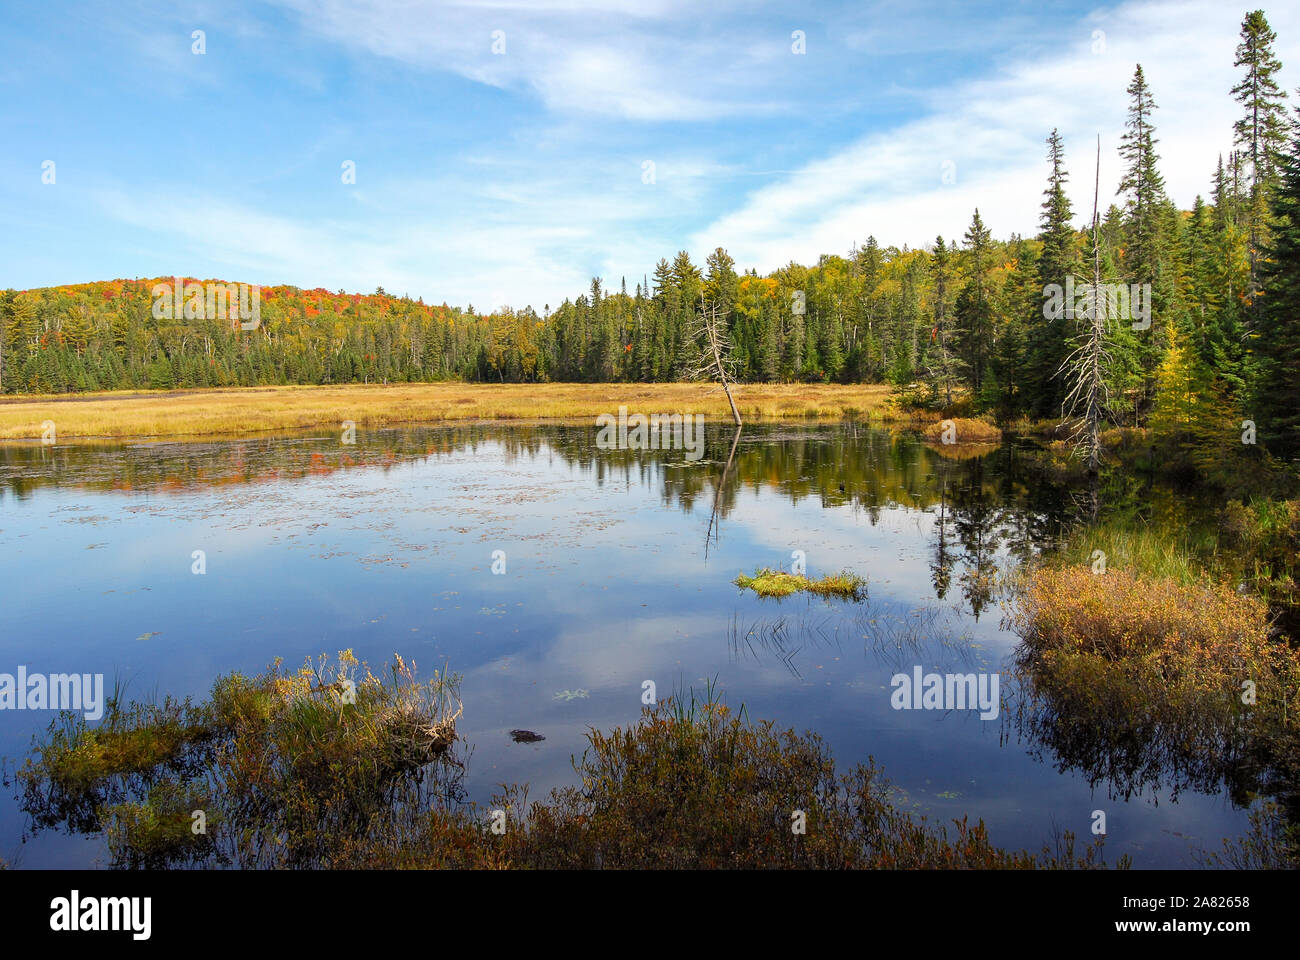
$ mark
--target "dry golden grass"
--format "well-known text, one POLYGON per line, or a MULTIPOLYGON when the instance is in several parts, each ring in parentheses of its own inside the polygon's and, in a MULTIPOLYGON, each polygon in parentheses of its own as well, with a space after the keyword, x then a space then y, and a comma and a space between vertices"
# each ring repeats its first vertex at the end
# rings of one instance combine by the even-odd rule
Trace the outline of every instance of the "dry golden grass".
POLYGON ((967 446, 975 444, 990 444, 1002 442, 1002 432, 999 428, 982 420, 962 418, 950 418, 929 425, 924 432, 926 439, 935 443, 946 444, 950 446, 967 446), (945 429, 951 439, 945 441, 945 429))
POLYGON ((1177 660, 1180 666, 1252 663, 1274 653, 1291 660, 1285 646, 1270 640, 1267 604, 1261 598, 1237 593, 1230 585, 1207 582, 1186 584, 1172 578, 1138 577, 1124 570, 1109 569, 1099 574, 1082 565, 1058 568, 1040 567, 1029 572, 1020 601, 1025 641, 1035 648, 1087 652, 1109 659, 1148 657, 1177 660))
MULTIPOLYGON (((731 419, 723 392, 704 383, 629 384, 472 384, 458 383, 270 387, 12 397, 0 401, 0 439, 39 439, 44 421, 54 421, 58 437, 214 436, 337 425, 345 421, 371 428, 403 423, 487 420, 537 420, 593 418, 604 412, 616 415, 621 404, 631 412, 701 414, 711 419, 731 419)), ((891 404, 889 387, 882 385, 755 385, 735 387, 736 404, 745 420, 832 419, 857 418, 891 422, 912 418, 891 404)))

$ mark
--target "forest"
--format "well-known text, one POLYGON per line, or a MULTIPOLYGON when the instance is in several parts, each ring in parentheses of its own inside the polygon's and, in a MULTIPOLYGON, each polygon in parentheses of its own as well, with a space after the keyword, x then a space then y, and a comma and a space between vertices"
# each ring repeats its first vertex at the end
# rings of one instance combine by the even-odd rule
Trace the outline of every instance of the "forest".
POLYGON ((1092 181, 1095 142, 1068 146, 1057 130, 1045 131, 1045 183, 1037 236, 994 239, 976 208, 960 237, 938 237, 924 249, 880 245, 873 235, 844 254, 825 254, 812 266, 790 263, 764 276, 741 268, 719 247, 698 264, 685 251, 659 261, 650 274, 613 286, 598 277, 578 296, 559 305, 485 312, 388 294, 381 286, 369 295, 285 286, 261 287, 261 322, 254 331, 224 319, 156 318, 153 288, 173 278, 142 278, 0 293, 0 394, 284 384, 393 383, 450 380, 493 382, 659 382, 685 379, 699 364, 692 322, 706 307, 725 320, 740 382, 891 383, 913 403, 950 408, 954 401, 1003 421, 1069 417, 1070 358, 1090 334, 1087 312, 1051 309, 1051 288, 1100 281, 1146 292, 1144 323, 1108 315, 1099 357, 1105 420, 1115 427, 1149 427, 1202 450, 1255 440, 1284 459, 1300 450, 1300 201, 1300 128, 1277 78, 1276 36, 1261 10, 1244 17, 1235 59, 1240 81, 1230 91, 1239 108, 1231 149, 1207 175, 1208 194, 1182 210, 1167 195, 1160 170, 1158 102, 1139 65, 1133 70, 1125 132, 1117 148, 1124 168, 1118 192, 1094 210, 1075 211, 1067 192, 1070 175, 1092 181))

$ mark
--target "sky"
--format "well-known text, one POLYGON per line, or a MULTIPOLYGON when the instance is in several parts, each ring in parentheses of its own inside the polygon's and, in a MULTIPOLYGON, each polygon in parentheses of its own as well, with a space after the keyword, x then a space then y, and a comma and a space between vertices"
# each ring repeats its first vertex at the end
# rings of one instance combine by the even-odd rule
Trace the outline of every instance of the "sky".
MULTIPOLYGON (((1044 139, 1055 126, 1064 138, 1076 221, 1090 220, 1098 134, 1102 209, 1115 198, 1128 84, 1139 61, 1155 98, 1159 164, 1172 198, 1184 208, 1209 191, 1217 158, 1232 147, 1234 52, 1245 7, 1217 2, 813 2, 789 3, 665 0, 272 0, 268 2, 3 0, 0 22, 0 289, 173 275, 368 293, 378 288, 453 306, 551 308, 588 290, 592 276, 632 289, 662 259, 686 249, 699 264, 717 246, 759 273, 851 249, 873 234, 881 244, 915 247, 962 236, 976 206, 996 237, 1035 234, 1047 169, 1044 139)), ((1300 102, 1300 3, 1264 7, 1278 38, 1282 85, 1300 102)))

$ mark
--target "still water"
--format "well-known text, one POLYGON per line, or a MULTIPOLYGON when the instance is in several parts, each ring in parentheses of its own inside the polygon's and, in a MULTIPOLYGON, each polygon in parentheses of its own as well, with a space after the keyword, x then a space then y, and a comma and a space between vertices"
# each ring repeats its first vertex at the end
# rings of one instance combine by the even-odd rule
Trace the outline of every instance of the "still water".
MULTIPOLYGON (((872 755, 898 789, 901 805, 933 820, 984 819, 996 845, 1037 850, 1064 829, 1090 841, 1093 810, 1106 811, 1108 862, 1130 853, 1137 868, 1192 865, 1191 851, 1246 832, 1247 814, 1213 783, 1180 790, 1176 775, 1118 784, 1093 765, 1041 742, 1005 708, 992 720, 971 711, 893 710, 890 680, 897 673, 1001 673, 1002 695, 1015 696, 1003 572, 1056 543, 1077 499, 1027 447, 1010 443, 979 455, 936 450, 910 435, 850 425, 708 426, 702 460, 679 451, 600 450, 594 426, 487 425, 358 431, 353 445, 326 433, 198 443, 0 444, 0 672, 100 673, 138 698, 205 695, 216 676, 349 648, 376 669, 398 652, 426 674, 445 665, 463 676, 460 735, 471 749, 465 786, 483 804, 501 782, 529 783, 533 798, 575 780, 570 757, 583 751, 586 731, 636 722, 648 680, 661 698, 716 687, 731 707, 825 737, 842 772, 872 755), (737 573, 800 562, 813 577, 848 569, 868 578, 868 597, 858 604, 814 598, 760 599, 732 585, 737 573), (512 742, 515 727, 544 735, 537 743, 512 742)), ((89 866, 108 862, 99 838, 29 831, 10 781, 0 796, 0 858, 22 867, 89 866)), ((0 748, 10 774, 51 719, 49 712, 0 710, 0 748)), ((1166 523, 1188 522, 1176 492, 1126 491, 1166 523)))

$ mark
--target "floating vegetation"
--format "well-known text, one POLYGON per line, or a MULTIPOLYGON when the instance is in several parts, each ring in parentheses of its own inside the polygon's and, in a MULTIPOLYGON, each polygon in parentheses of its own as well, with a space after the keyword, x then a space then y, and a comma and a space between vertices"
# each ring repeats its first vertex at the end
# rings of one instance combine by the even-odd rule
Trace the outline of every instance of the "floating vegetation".
POLYGON ((804 575, 788 573, 768 568, 759 568, 752 577, 741 573, 733 582, 742 589, 750 589, 760 596, 781 598, 800 592, 804 592, 826 597, 836 597, 857 602, 865 598, 867 580, 849 571, 844 571, 814 580, 804 575))
POLYGON ((580 689, 572 691, 566 689, 558 692, 554 695, 553 699, 559 701, 561 700, 567 702, 576 699, 587 699, 590 693, 584 689, 580 689))

